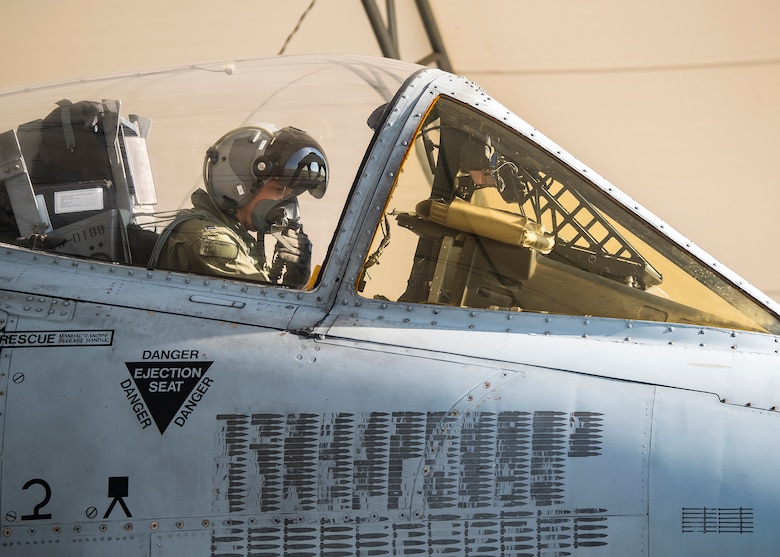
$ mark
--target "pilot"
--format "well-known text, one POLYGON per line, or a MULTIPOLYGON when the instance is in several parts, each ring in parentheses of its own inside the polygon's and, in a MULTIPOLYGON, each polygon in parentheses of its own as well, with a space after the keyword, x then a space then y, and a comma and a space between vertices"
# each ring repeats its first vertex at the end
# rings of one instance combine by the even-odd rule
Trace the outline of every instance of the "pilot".
POLYGON ((495 151, 490 144, 475 138, 471 138, 461 146, 459 169, 455 181, 455 195, 469 202, 475 191, 482 188, 497 186, 495 174, 495 151))
POLYGON ((298 221, 297 196, 306 191, 318 199, 324 195, 327 185, 327 162, 321 146, 306 132, 290 126, 280 129, 268 123, 237 128, 222 136, 205 154, 203 174, 206 190, 198 189, 190 196, 194 208, 181 211, 163 233, 150 264, 161 268, 276 283, 296 288, 304 287, 309 280, 311 260, 311 243, 298 221), (270 262, 265 256, 264 237, 267 233, 278 240, 270 262))

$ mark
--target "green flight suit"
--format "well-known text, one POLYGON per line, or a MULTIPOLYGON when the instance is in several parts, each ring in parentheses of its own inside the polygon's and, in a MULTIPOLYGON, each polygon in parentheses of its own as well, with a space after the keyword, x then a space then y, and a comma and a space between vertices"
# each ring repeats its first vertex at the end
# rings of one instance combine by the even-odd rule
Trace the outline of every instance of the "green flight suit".
POLYGON ((219 210, 204 190, 198 189, 191 196, 193 209, 182 211, 174 222, 172 230, 166 230, 168 237, 159 253, 156 266, 165 269, 184 271, 228 278, 240 278, 266 282, 270 282, 262 245, 242 227, 237 219, 219 210))

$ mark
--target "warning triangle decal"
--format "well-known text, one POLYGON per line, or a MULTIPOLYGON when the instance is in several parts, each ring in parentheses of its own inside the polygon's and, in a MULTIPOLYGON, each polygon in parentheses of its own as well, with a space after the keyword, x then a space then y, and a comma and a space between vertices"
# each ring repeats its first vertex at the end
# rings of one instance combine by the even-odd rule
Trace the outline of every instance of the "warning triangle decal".
POLYGON ((142 397, 161 434, 163 434, 182 405, 198 383, 204 378, 207 371, 213 362, 209 361, 166 361, 144 362, 125 362, 131 377, 142 397))

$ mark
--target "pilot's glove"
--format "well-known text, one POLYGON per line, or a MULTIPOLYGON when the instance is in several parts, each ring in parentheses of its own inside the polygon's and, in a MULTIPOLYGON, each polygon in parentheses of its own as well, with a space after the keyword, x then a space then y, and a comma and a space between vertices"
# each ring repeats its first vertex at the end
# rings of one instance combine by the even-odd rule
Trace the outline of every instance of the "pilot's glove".
POLYGON ((285 270, 282 279, 282 284, 296 288, 303 287, 308 281, 310 274, 312 245, 307 235, 302 231, 288 229, 279 234, 273 234, 277 240, 275 259, 281 259, 285 264, 285 270))

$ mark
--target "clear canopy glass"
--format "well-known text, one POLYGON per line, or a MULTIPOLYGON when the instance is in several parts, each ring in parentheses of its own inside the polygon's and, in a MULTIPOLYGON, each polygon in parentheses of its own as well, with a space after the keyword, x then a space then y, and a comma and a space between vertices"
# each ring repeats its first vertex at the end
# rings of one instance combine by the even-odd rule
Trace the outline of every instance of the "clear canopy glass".
MULTIPOLYGON (((194 192, 204 187, 204 162, 211 147, 230 130, 256 124, 303 129, 317 141, 327 159, 328 191, 300 192, 295 215, 312 241, 312 278, 302 288, 313 288, 335 238, 373 137, 380 141, 384 129, 375 134, 378 113, 421 66, 387 59, 324 55, 289 57, 197 66, 37 87, 0 93, 0 160, 6 173, 0 186, 0 241, 28 248, 154 269, 161 234, 179 212, 192 206, 194 192)), ((444 94, 432 95, 437 86, 415 102, 425 116, 399 169, 386 168, 397 177, 355 287, 361 296, 390 301, 496 310, 591 316, 701 325, 780 333, 777 315, 617 201, 603 189, 519 132, 476 108, 444 94)), ((274 241, 260 233, 257 244, 274 241)), ((462 84, 465 99, 471 89, 462 84)))
POLYGON ((203 185, 203 167, 207 149, 232 128, 266 122, 277 127, 292 126, 306 131, 322 146, 328 161, 329 185, 321 200, 306 194, 299 195, 300 216, 313 243, 313 265, 322 265, 363 157, 374 133, 366 121, 376 108, 390 101, 404 80, 421 67, 395 60, 326 55, 285 57, 196 66, 107 78, 98 78, 1 93, 0 130, 16 134, 37 198, 37 207, 25 207, 19 200, 14 212, 11 187, 0 192, 0 240, 68 254, 147 267, 150 241, 166 227, 178 210, 191 207, 190 195, 203 185), (89 133, 81 133, 92 124, 83 119, 80 101, 96 102, 100 116, 89 133), (65 120, 62 100, 73 102, 65 120), (66 160, 75 154, 80 158, 75 164, 66 160), (41 234, 47 234, 49 244, 42 243, 41 234), (68 241, 52 248, 61 237, 68 241))
POLYGON ((780 328, 777 317, 629 211, 570 168, 514 130, 451 98, 441 96, 429 111, 406 156, 364 266, 358 290, 367 298, 487 309, 605 317, 701 325, 778 333, 780 328))

